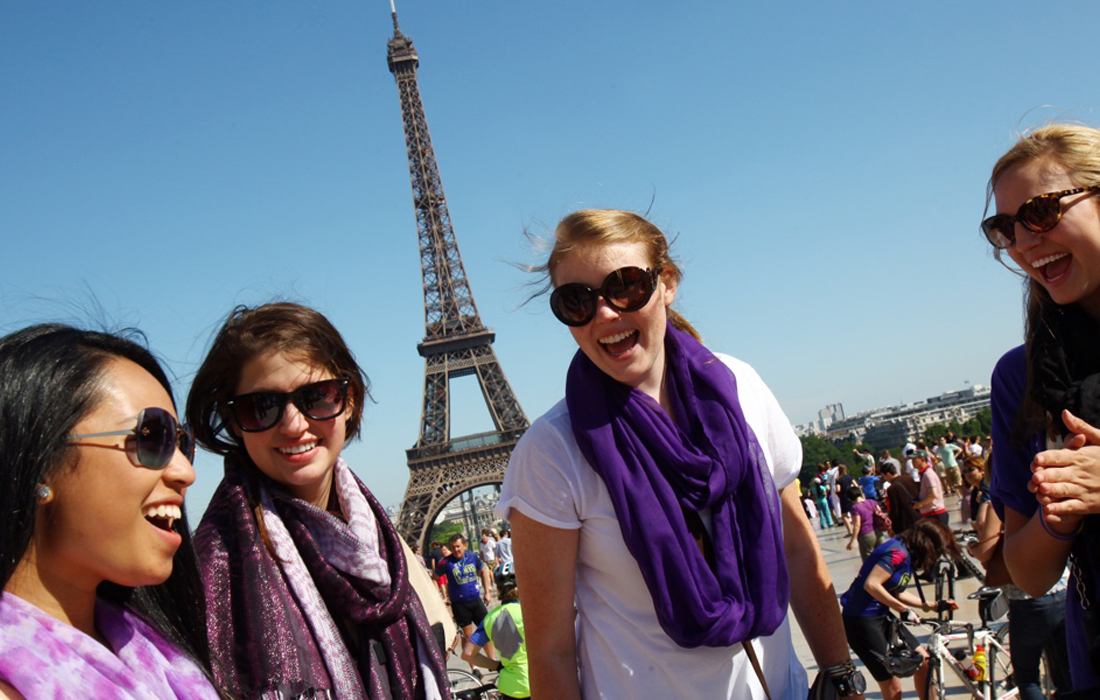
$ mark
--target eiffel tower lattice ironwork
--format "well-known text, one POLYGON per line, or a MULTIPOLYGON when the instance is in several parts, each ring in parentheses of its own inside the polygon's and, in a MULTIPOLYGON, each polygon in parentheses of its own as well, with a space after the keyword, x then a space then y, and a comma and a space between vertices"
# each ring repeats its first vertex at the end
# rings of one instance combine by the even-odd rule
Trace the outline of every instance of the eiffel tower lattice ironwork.
POLYGON ((501 482, 511 451, 529 423, 492 349, 495 333, 483 325, 473 299, 452 226, 420 96, 417 79, 418 57, 411 40, 401 33, 391 0, 394 35, 388 42, 388 67, 395 77, 399 92, 419 240, 425 309, 426 335, 416 348, 425 359, 425 379, 420 433, 416 445, 407 451, 410 479, 396 526, 401 535, 423 543, 436 516, 451 499, 472 487, 501 482), (496 430, 457 438, 450 435, 450 379, 476 375, 496 430))

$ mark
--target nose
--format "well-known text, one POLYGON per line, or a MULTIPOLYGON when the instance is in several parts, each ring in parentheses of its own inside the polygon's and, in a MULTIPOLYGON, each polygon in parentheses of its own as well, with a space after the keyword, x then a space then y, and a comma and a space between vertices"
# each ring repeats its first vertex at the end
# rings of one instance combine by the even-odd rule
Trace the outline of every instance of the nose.
POLYGON ((300 433, 304 431, 308 428, 308 420, 295 403, 287 400, 283 415, 278 426, 279 432, 291 435, 300 433))
POLYGON ((1015 225, 1015 239, 1013 246, 1018 251, 1022 251, 1034 247, 1038 242, 1042 234, 1038 234, 1031 231, 1018 222, 1015 225))
POLYGON ((161 472, 162 480, 168 485, 178 491, 181 491, 194 483, 196 477, 193 465, 188 460, 181 450, 177 448, 171 461, 161 472))
POLYGON ((602 294, 597 296, 595 318, 603 318, 609 320, 615 320, 623 313, 609 304, 602 294))

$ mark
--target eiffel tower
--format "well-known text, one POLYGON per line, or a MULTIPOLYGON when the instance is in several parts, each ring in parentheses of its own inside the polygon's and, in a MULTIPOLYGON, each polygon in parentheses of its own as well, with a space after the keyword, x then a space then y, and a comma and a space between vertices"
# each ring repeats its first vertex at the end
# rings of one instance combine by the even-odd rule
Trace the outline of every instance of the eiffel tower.
POLYGON ((417 225, 424 293, 426 334, 416 348, 425 359, 424 394, 419 439, 406 453, 411 476, 398 518, 397 529, 406 538, 414 537, 427 552, 426 539, 433 521, 448 502, 471 487, 501 482, 512 450, 529 423, 492 349, 495 333, 483 325, 473 299, 452 226, 420 96, 417 80, 418 57, 411 40, 401 33, 392 0, 393 37, 388 41, 387 61, 398 85, 417 225), (450 379, 476 375, 496 430, 457 438, 450 435, 450 379))

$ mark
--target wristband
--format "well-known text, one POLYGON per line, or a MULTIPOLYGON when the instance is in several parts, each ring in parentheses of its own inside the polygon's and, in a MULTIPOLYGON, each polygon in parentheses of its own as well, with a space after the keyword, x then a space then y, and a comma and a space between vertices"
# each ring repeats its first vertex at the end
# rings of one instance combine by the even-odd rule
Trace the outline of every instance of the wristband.
POLYGON ((841 676, 856 669, 854 662, 850 659, 841 663, 822 669, 823 673, 830 677, 841 676))
POLYGON ((1039 515, 1039 519, 1042 526, 1047 535, 1054 539, 1061 541, 1074 541, 1077 535, 1083 530, 1084 520, 1082 519, 1075 531, 1068 535, 1064 535, 1057 533, 1050 529, 1045 520, 1042 510, 1040 506, 1039 515))

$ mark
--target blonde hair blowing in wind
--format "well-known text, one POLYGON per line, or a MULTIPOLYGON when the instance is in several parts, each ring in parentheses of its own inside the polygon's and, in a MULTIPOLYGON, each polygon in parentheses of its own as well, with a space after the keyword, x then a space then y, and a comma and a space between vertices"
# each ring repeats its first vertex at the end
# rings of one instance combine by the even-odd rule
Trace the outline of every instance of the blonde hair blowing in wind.
MULTIPOLYGON (((556 227, 550 256, 544 265, 534 268, 534 271, 548 273, 552 279, 555 268, 568 253, 578 248, 590 246, 603 246, 625 243, 641 243, 653 266, 672 276, 677 283, 682 279, 682 272, 671 257, 667 239, 661 230, 642 216, 628 211, 612 209, 586 209, 574 212, 563 218, 556 227)), ((670 307, 667 311, 669 320, 676 329, 689 333, 701 342, 700 336, 690 323, 670 307)))

